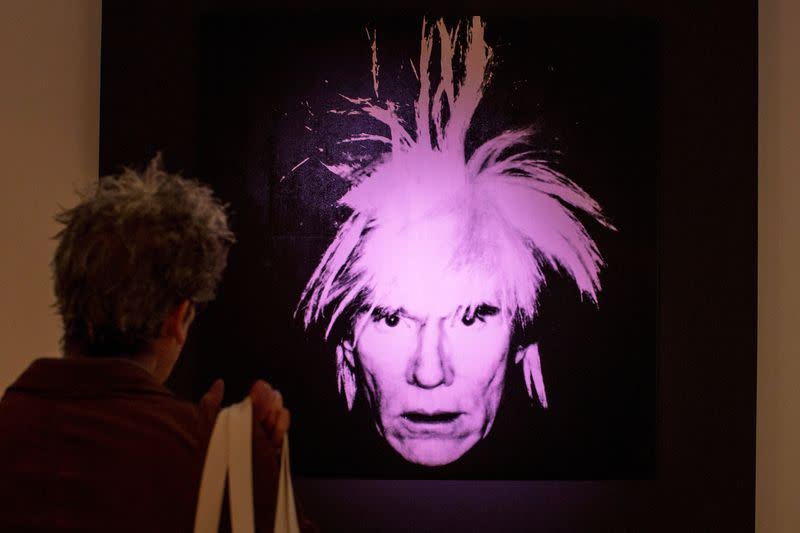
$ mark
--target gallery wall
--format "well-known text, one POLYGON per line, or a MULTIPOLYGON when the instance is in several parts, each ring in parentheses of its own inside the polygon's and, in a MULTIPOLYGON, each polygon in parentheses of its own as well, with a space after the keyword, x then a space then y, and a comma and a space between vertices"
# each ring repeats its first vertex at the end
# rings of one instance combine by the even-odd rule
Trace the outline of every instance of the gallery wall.
MULTIPOLYGON (((70 206, 77 200, 74 189, 96 177, 98 146, 100 0, 69 2, 65 0, 7 0, 0 9, 0 144, 3 177, 0 181, 0 387, 4 389, 34 357, 58 355, 59 324, 51 306, 53 300, 48 265, 54 246, 50 237, 58 230, 51 217, 60 205, 70 206)), ((800 37, 791 29, 800 23, 800 7, 790 0, 763 0, 760 5, 759 184, 759 330, 756 530, 763 532, 785 532, 800 530, 800 511, 795 504, 800 484, 800 436, 796 421, 800 415, 800 389, 793 384, 800 372, 800 341, 798 337, 800 284, 795 275, 800 267, 800 216, 793 202, 800 197, 800 152, 795 148, 800 141, 800 69, 795 52, 800 46, 800 37)))
POLYGON ((800 530, 800 509, 797 505, 797 495, 800 490, 800 389, 796 384, 800 371, 800 285, 800 212, 797 207, 800 196, 800 64, 798 57, 800 37, 796 29, 800 19, 800 4, 791 0, 761 0, 759 14, 759 161, 758 303, 757 460, 756 523, 760 532, 786 532, 800 530))
POLYGON ((50 239, 59 228, 52 218, 60 205, 70 206, 77 200, 74 190, 97 176, 101 0, 6 0, 0 6, 0 169, 0 301, 0 389, 4 389, 34 357, 59 355, 60 323, 52 307, 53 297, 49 268, 55 242, 50 239))

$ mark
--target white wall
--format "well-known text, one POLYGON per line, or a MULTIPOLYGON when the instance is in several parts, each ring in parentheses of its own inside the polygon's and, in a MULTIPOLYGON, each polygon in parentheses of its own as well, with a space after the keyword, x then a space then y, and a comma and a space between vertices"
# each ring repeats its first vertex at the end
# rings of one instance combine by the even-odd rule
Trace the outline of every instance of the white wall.
POLYGON ((0 390, 4 389, 34 357, 59 355, 60 324, 50 305, 54 301, 48 263, 55 247, 51 238, 59 228, 52 218, 59 205, 71 206, 76 202, 75 188, 97 177, 101 0, 3 0, 0 4, 0 328, 0 390))
POLYGON ((758 402, 757 437, 757 523, 761 532, 800 532, 800 208, 800 62, 800 4, 795 0, 761 0, 759 23, 759 234, 758 402))
MULTIPOLYGON (((74 187, 96 178, 98 139, 100 0, 4 0, 0 8, 0 210, 0 387, 4 388, 34 357, 58 354, 59 324, 50 306, 53 300, 48 264, 53 250, 52 236, 58 227, 51 220, 59 204, 70 205, 75 202, 74 187)), ((800 119, 800 30, 800 3, 790 0, 762 0, 760 4, 759 273, 759 325, 757 496, 757 531, 764 533, 800 532, 800 384, 800 304, 800 208, 800 119)))

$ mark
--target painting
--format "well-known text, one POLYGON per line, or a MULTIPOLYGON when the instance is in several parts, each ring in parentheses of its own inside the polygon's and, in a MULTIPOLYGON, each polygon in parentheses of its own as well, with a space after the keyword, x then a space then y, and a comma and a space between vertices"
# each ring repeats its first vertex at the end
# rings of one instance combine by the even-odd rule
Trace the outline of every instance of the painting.
POLYGON ((391 478, 567 478, 648 477, 654 466, 656 271, 656 129, 655 26, 636 20, 594 30, 580 21, 516 20, 473 17, 355 20, 249 17, 207 18, 200 33, 199 174, 230 202, 238 239, 210 326, 200 328, 199 358, 211 362, 233 342, 235 356, 280 385, 295 413, 296 472, 310 475, 391 478))

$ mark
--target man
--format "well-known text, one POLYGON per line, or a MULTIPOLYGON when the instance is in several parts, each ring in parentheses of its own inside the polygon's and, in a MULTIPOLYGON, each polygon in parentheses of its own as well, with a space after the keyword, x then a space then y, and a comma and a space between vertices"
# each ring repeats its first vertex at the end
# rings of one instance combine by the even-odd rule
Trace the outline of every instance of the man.
MULTIPOLYGON (((574 183, 519 147, 530 137, 527 130, 508 131, 480 145, 471 155, 465 153, 465 138, 488 78, 487 69, 492 53, 484 40, 484 25, 476 16, 462 31, 448 29, 442 21, 423 27, 418 73, 419 93, 413 104, 413 130, 407 129, 408 117, 398 103, 387 101, 384 106, 368 98, 346 98, 361 112, 384 124, 390 135, 363 133, 347 138, 345 142, 367 141, 389 148, 365 164, 361 156, 344 157, 344 163, 327 167, 350 182, 351 188, 338 202, 351 210, 307 284, 299 305, 306 327, 325 318, 328 336, 336 327, 345 331, 336 341, 338 385, 350 410, 360 390, 371 407, 375 428, 406 461, 435 467, 456 461, 490 432, 504 390, 508 357, 520 364, 529 395, 548 407, 537 344, 516 342, 535 316, 545 266, 560 270, 574 280, 581 293, 595 302, 600 289, 599 272, 604 263, 595 244, 576 215, 581 213, 612 229, 596 201, 574 183), (441 64, 431 69, 435 39, 441 64)), ((379 86, 373 41, 373 84, 377 101, 379 86)), ((356 111, 336 111, 347 116, 356 111)))
MULTIPOLYGON (((216 382, 198 406, 178 399, 163 385, 180 355, 198 308, 213 299, 234 237, 228 226, 226 210, 206 186, 162 171, 157 157, 142 175, 128 169, 119 175, 103 177, 78 205, 56 216, 63 225, 52 265, 58 311, 63 321, 63 359, 38 359, 7 390, 0 405, 0 531, 191 531, 206 447, 223 394, 223 382, 216 382)), ((276 453, 288 428, 289 416, 279 393, 260 380, 251 389, 255 420, 254 449, 257 519, 260 530, 271 530, 275 499, 276 453)))

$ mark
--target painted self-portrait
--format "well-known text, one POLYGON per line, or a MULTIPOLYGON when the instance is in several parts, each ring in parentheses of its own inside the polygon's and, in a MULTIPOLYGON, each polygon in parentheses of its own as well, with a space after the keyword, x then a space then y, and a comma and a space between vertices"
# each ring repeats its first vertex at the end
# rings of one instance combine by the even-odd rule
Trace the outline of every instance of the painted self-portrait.
POLYGON ((511 372, 524 381, 529 397, 547 409, 548 399, 537 342, 518 342, 529 337, 520 333, 537 321, 540 294, 548 272, 559 272, 578 288, 574 295, 600 306, 600 274, 605 262, 592 233, 614 229, 598 203, 571 178, 557 171, 534 149, 530 129, 509 129, 467 150, 465 141, 487 84, 491 84, 494 51, 485 38, 485 23, 476 16, 451 27, 440 20, 423 22, 418 56, 412 63, 414 81, 412 101, 393 101, 382 97, 378 42, 372 33, 372 95, 347 95, 335 113, 343 117, 360 114, 382 125, 383 133, 353 131, 339 140, 341 146, 369 145, 374 157, 345 157, 341 163, 326 166, 345 180, 349 188, 338 201, 348 212, 307 283, 296 310, 306 326, 322 323, 336 368, 338 388, 350 410, 357 401, 367 402, 375 430, 406 462, 434 467, 455 462, 491 432, 511 372))

